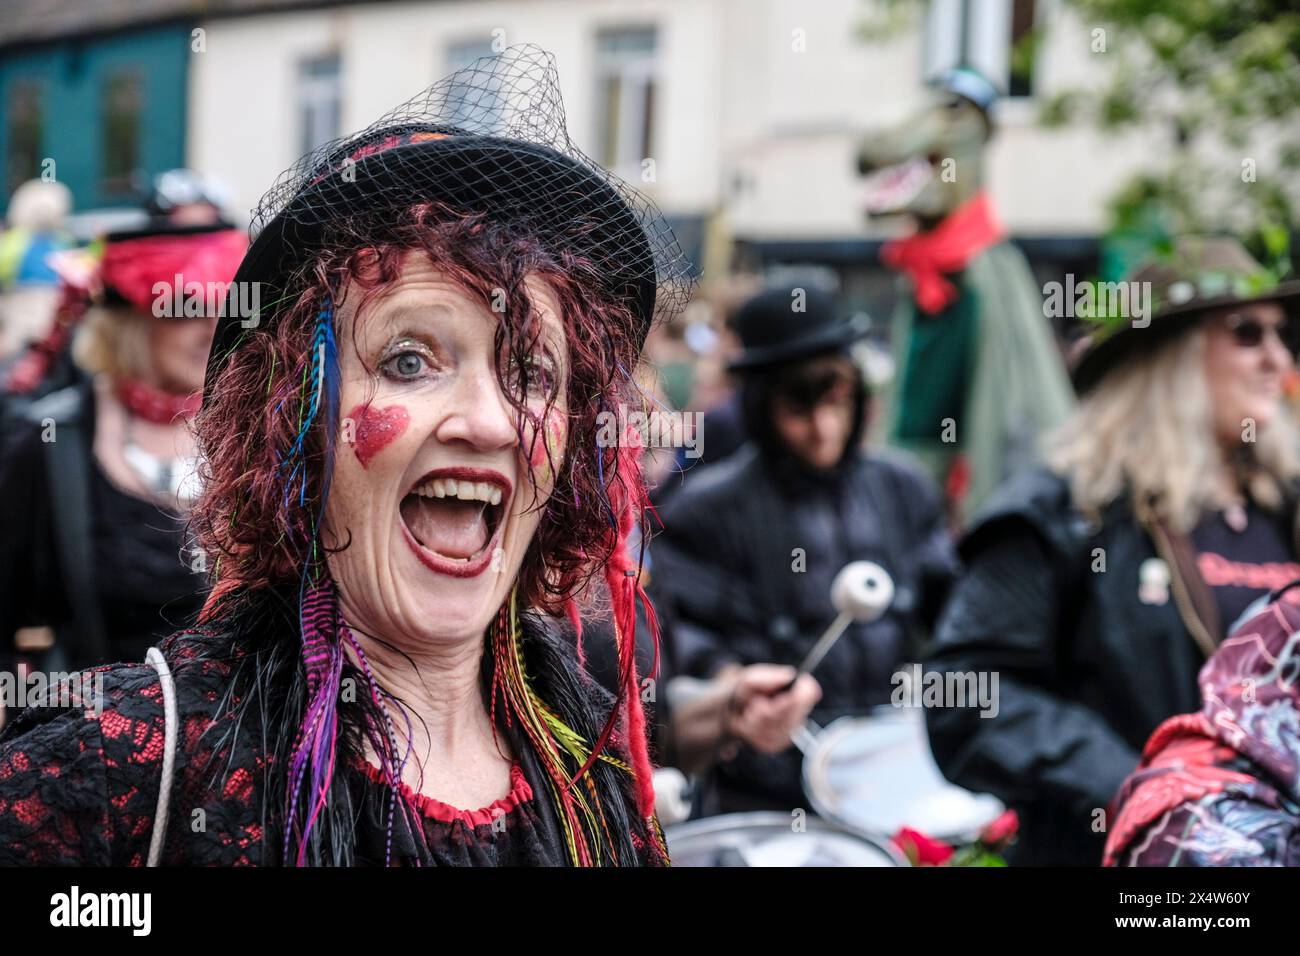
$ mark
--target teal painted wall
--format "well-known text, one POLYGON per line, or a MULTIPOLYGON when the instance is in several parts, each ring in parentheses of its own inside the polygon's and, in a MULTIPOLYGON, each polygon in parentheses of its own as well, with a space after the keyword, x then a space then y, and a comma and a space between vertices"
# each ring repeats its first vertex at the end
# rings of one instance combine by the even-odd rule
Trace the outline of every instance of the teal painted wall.
POLYGON ((16 85, 35 83, 39 89, 41 116, 40 157, 54 159, 56 177, 72 190, 76 210, 135 204, 131 194, 106 188, 105 178, 104 95, 112 78, 125 72, 139 76, 141 99, 138 133, 136 175, 142 184, 158 172, 184 165, 185 116, 190 26, 177 25, 106 37, 69 41, 26 50, 0 51, 0 177, 0 209, 7 205, 11 94, 16 85))

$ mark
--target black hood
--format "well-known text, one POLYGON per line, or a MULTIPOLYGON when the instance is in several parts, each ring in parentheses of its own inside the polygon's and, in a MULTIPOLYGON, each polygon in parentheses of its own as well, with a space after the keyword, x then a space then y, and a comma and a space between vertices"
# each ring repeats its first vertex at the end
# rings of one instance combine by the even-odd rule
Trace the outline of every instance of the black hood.
POLYGON ((844 451, 836 465, 828 469, 814 468, 792 451, 775 429, 771 410, 774 382, 781 367, 771 369, 755 370, 746 374, 741 384, 741 403, 746 430, 777 477, 779 486, 797 488, 806 487, 823 488, 834 487, 842 483, 859 454, 861 441, 867 422, 867 406, 870 393, 860 373, 855 377, 854 406, 854 424, 844 451))

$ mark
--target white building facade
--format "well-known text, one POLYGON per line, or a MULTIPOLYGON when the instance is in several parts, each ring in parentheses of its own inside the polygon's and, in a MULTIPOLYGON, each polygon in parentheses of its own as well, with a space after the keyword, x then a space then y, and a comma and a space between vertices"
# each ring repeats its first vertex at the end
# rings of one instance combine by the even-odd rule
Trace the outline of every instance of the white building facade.
POLYGON ((997 105, 998 134, 991 146, 986 172, 999 212, 1015 236, 1096 236, 1104 224, 1104 201, 1124 178, 1163 146, 1155 133, 1114 140, 1086 127, 1049 132, 1036 123, 1037 99, 1061 88, 1095 85, 1107 76, 1106 54, 1093 51, 1092 33, 1053 0, 935 0, 928 15, 883 43, 864 40, 858 28, 872 13, 871 0, 429 0, 425 2, 372 2, 212 20, 204 24, 203 51, 191 54, 187 142, 187 162, 231 187, 234 210, 250 210, 277 175, 314 143, 363 127, 456 67, 503 46, 530 41, 555 54, 572 137, 580 148, 641 184, 672 218, 724 222, 727 234, 751 242, 850 242, 880 238, 882 226, 865 222, 854 160, 856 144, 868 130, 899 121, 919 105, 925 77, 956 61, 961 23, 967 56, 1008 87, 1012 37, 1028 21, 1045 28, 1032 76, 1032 96, 1005 99, 997 105))

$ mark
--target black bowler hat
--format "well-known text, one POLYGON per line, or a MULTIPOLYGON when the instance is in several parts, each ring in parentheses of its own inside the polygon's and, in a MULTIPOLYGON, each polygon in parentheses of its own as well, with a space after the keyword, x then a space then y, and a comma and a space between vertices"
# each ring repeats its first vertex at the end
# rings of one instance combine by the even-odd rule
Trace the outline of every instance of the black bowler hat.
POLYGON ((734 326, 743 346, 743 353, 729 365, 730 369, 741 372, 778 365, 835 351, 865 336, 870 329, 870 318, 863 312, 847 318, 841 311, 832 296, 811 285, 783 284, 770 287, 744 303, 735 315, 734 326))
POLYGON ((210 354, 205 393, 209 393, 224 360, 248 336, 273 329, 295 270, 341 235, 365 240, 368 229, 377 236, 416 203, 429 201, 512 226, 555 253, 570 254, 594 266, 602 292, 631 310, 634 341, 642 344, 654 319, 676 313, 690 297, 693 286, 686 261, 669 227, 652 202, 587 157, 569 142, 553 57, 533 45, 522 45, 479 60, 446 78, 359 133, 322 146, 284 173, 259 204, 252 225, 257 234, 235 278, 235 283, 259 283, 259 301, 270 304, 254 323, 233 311, 218 324, 210 354))

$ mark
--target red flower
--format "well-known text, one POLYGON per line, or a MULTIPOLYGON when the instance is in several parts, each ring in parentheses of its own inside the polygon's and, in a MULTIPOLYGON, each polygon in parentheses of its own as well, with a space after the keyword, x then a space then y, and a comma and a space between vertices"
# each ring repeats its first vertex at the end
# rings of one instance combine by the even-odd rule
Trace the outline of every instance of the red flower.
POLYGON ((999 847, 1010 841, 1018 831, 1018 816, 1015 811, 1010 809, 1005 811, 985 828, 980 835, 980 840, 986 847, 999 847))
POLYGON ((954 853, 953 847, 941 841, 929 837, 913 829, 902 827, 892 839, 896 846, 916 865, 922 866, 931 865, 943 865, 954 853))

